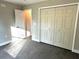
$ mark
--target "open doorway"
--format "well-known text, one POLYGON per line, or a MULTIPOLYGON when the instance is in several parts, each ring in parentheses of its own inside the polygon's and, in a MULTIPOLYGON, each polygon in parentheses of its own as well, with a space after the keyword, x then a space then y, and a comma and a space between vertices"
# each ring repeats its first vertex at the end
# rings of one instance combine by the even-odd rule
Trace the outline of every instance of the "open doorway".
POLYGON ((25 9, 24 12, 25 24, 26 33, 27 37, 30 36, 31 36, 32 32, 31 30, 32 26, 32 10, 30 9, 25 9))
POLYGON ((11 29, 12 36, 15 37, 22 38, 26 38, 31 36, 31 32, 32 18, 32 10, 31 9, 21 10, 17 10, 16 8, 15 13, 15 26, 12 26, 11 29))

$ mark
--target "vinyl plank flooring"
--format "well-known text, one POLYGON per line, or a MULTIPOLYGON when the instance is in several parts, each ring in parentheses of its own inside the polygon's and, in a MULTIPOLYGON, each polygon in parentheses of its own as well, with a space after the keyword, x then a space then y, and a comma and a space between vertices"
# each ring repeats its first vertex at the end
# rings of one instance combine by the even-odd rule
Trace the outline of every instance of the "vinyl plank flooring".
MULTIPOLYGON (((79 59, 79 54, 77 54, 70 51, 62 48, 56 47, 52 45, 44 44, 44 43, 39 43, 31 40, 31 38, 28 38, 28 39, 23 39, 25 41, 24 45, 21 47, 21 49, 18 54, 16 55, 16 57, 14 57, 11 55, 4 50, 7 48, 4 46, 4 48, 3 47, 0 47, 0 59, 79 59)), ((22 43, 23 41, 21 41, 22 43)), ((19 43, 20 45, 21 43, 19 43)), ((16 47, 17 45, 15 45, 16 47)), ((15 48, 13 50, 15 50, 15 48)), ((10 47, 10 46, 7 46, 10 47)), ((11 48, 8 48, 11 49, 11 48)), ((18 48, 17 51, 18 51, 18 48)), ((13 47, 12 47, 13 48, 13 47)))

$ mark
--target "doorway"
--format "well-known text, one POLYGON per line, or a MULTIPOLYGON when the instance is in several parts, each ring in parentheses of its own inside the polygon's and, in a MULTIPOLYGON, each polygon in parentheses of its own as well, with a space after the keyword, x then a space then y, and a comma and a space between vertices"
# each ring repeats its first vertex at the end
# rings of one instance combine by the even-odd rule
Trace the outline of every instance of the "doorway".
POLYGON ((24 14, 25 22, 24 20, 25 24, 26 35, 27 37, 31 36, 32 32, 31 30, 32 26, 32 10, 30 9, 26 9, 24 10, 24 14))
POLYGON ((32 18, 32 10, 31 9, 19 10, 16 9, 15 12, 15 25, 11 27, 11 31, 12 37, 25 38, 31 36, 31 32, 32 18))

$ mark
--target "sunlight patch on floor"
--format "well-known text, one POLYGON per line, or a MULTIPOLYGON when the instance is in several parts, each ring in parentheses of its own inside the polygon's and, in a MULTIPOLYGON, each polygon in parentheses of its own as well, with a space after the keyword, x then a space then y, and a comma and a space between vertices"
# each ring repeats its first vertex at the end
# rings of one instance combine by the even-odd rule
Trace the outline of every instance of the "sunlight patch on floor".
POLYGON ((7 46, 4 50, 5 51, 10 55, 15 58, 21 50, 23 47, 26 41, 26 39, 13 38, 13 40, 11 44, 7 46))

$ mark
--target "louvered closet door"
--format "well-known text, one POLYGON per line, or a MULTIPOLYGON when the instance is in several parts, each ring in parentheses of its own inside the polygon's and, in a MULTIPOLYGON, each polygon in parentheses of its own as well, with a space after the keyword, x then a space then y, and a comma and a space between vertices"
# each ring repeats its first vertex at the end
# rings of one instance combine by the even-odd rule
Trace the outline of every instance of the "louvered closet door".
POLYGON ((50 40, 50 44, 54 45, 52 44, 54 44, 54 40, 55 30, 55 8, 50 8, 50 13, 51 21, 51 25, 50 32, 51 30, 51 35, 50 38, 51 36, 50 40))
POLYGON ((51 8, 41 9, 41 13, 40 11, 41 15, 40 13, 41 23, 41 42, 42 42, 54 45, 60 47, 65 48, 71 50, 72 49, 72 45, 74 32, 75 23, 76 19, 77 5, 71 5, 69 6, 64 6, 51 8))
POLYGON ((66 48, 71 50, 72 48, 73 39, 74 31, 75 24, 76 18, 77 9, 77 5, 71 5, 73 6, 68 6, 64 7, 65 11, 64 9, 63 22, 63 34, 64 32, 63 37, 64 41, 63 44, 63 48, 66 48))
POLYGON ((52 10, 50 9, 42 9, 41 12, 41 42, 42 42, 50 44, 51 34, 51 14, 52 10))
POLYGON ((71 50, 72 48, 73 37, 75 24, 76 16, 77 9, 77 5, 71 5, 71 6, 57 7, 55 11, 56 12, 55 15, 55 30, 54 41, 54 45, 65 48, 71 50))
POLYGON ((55 31, 54 38, 54 45, 57 46, 62 47, 63 41, 63 16, 62 18, 63 14, 63 7, 59 7, 55 8, 55 29, 54 33, 55 31))

